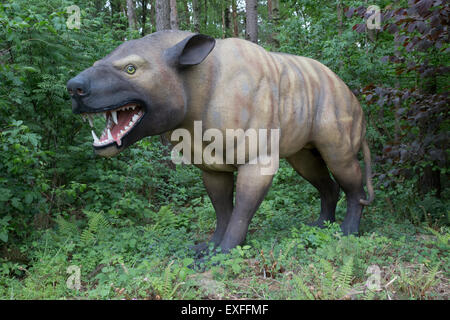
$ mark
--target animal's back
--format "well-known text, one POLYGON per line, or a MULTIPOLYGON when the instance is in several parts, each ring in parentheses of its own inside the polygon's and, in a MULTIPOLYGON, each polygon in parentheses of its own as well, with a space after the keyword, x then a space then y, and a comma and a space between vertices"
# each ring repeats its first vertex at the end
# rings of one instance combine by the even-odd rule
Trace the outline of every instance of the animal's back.
POLYGON ((280 150, 280 154, 286 155, 294 153, 306 144, 331 144, 338 145, 343 143, 352 145, 352 149, 359 150, 361 137, 364 133, 364 127, 361 107, 355 96, 344 82, 330 69, 318 61, 310 58, 288 54, 272 53, 280 65, 280 81, 279 116, 281 129, 287 134, 282 135, 280 150))
POLYGON ((217 41, 216 46, 209 61, 208 74, 216 73, 215 83, 208 95, 200 95, 212 97, 201 117, 205 128, 217 128, 221 130, 241 128, 245 130, 249 128, 280 128, 280 157, 287 157, 301 149, 306 145, 343 144, 348 148, 359 150, 361 137, 365 134, 361 108, 356 98, 346 85, 336 74, 323 64, 313 59, 294 55, 268 52, 264 48, 245 40, 232 38, 217 41))

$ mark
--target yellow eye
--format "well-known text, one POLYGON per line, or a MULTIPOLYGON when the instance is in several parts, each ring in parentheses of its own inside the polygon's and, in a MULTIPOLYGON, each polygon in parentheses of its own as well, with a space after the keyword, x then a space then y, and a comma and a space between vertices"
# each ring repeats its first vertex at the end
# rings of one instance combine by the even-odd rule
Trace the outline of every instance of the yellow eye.
POLYGON ((126 66, 126 68, 125 69, 128 74, 134 74, 136 71, 136 67, 130 64, 131 65, 126 66))

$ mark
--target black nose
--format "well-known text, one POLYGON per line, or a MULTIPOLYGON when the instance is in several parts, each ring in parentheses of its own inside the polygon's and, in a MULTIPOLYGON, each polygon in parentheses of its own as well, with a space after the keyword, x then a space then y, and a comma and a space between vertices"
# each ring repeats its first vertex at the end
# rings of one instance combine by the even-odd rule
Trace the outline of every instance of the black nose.
POLYGON ((86 78, 79 76, 77 76, 68 81, 67 85, 67 89, 69 93, 72 97, 76 97, 77 96, 81 97, 85 96, 89 94, 89 82, 86 78))

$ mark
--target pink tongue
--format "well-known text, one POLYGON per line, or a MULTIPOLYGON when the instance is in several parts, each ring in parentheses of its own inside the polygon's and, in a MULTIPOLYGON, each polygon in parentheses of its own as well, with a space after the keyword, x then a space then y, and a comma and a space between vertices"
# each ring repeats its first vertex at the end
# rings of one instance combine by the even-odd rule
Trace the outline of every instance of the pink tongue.
POLYGON ((117 112, 117 116, 118 124, 113 123, 113 126, 111 130, 112 135, 114 139, 118 142, 118 137, 117 137, 121 130, 126 131, 124 126, 128 126, 128 125, 132 118, 134 114, 135 114, 139 111, 138 110, 134 111, 135 110, 128 110, 124 111, 121 111, 117 112))
MULTIPOLYGON (((112 124, 111 129, 110 127, 111 134, 113 138, 117 143, 119 146, 121 143, 121 138, 119 137, 120 131, 124 131, 125 132, 121 135, 123 136, 127 130, 131 129, 129 127, 126 131, 125 127, 128 126, 134 115, 139 113, 139 109, 137 107, 135 110, 131 110, 131 109, 123 111, 117 111, 117 118, 118 124, 115 124, 112 120, 112 116, 109 112, 108 117, 109 117, 112 124)), ((107 130, 105 128, 105 130, 101 136, 100 141, 103 141, 108 140, 107 130)))

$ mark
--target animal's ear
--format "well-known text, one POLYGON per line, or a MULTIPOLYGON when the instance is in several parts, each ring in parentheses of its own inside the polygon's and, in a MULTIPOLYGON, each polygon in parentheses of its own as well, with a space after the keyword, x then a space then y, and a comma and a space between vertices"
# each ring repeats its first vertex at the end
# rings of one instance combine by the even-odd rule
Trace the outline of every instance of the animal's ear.
POLYGON ((179 67, 185 67, 197 65, 201 63, 209 54, 213 49, 215 45, 215 39, 209 36, 201 34, 196 34, 186 38, 178 43, 172 47, 166 50, 166 56, 169 62, 179 67))

